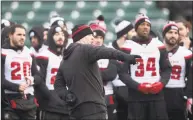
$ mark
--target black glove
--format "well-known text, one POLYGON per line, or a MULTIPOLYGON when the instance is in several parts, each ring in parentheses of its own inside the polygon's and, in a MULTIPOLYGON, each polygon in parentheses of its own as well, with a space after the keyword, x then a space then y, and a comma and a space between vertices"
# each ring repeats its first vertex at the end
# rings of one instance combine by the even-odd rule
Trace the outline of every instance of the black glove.
POLYGON ((134 65, 134 64, 138 63, 136 61, 136 58, 141 58, 141 56, 139 55, 131 55, 129 56, 133 58, 129 61, 129 63, 134 65))

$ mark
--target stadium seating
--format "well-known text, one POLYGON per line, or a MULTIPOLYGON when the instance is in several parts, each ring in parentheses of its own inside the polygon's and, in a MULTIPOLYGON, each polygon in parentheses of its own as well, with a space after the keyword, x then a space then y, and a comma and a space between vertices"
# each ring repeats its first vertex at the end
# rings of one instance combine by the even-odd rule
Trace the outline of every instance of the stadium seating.
MULTIPOLYGON (((114 29, 111 23, 117 18, 120 18, 128 20, 134 22, 134 20, 138 12, 146 13, 149 16, 151 21, 152 21, 153 25, 152 24, 153 29, 160 30, 165 21, 168 19, 169 12, 166 10, 161 10, 157 8, 155 2, 150 2, 152 1, 147 2, 143 1, 139 2, 135 1, 136 2, 129 2, 107 1, 85 1, 87 2, 81 1, 55 1, 57 2, 51 1, 14 1, 16 2, 8 1, 2 1, 2 8, 1 15, 2 13, 2 18, 17 22, 18 23, 22 24, 29 30, 32 26, 37 25, 47 25, 44 23, 48 23, 51 15, 56 13, 63 17, 67 21, 67 25, 70 29, 76 24, 80 24, 87 23, 91 20, 95 20, 97 16, 101 14, 104 15, 108 30, 109 33, 107 34, 105 43, 111 42, 112 40, 116 39, 116 37, 114 29)), ((30 45, 29 40, 25 43, 29 46, 30 45)))

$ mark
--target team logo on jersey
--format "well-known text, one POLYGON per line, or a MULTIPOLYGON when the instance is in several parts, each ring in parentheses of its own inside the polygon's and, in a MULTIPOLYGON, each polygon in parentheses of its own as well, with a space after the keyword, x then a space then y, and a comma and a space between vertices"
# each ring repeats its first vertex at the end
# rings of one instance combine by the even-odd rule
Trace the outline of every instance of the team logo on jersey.
POLYGON ((142 44, 142 45, 145 49, 147 45, 146 44, 142 44))
POLYGON ((99 68, 107 68, 109 64, 109 60, 107 59, 102 59, 97 61, 98 63, 99 68))
POLYGON ((20 54, 21 54, 22 51, 21 50, 17 50, 17 53, 20 54))
POLYGON ((169 52, 171 53, 168 53, 168 57, 172 57, 173 53, 169 52))
POLYGON ((179 61, 171 60, 170 61, 171 65, 179 64, 179 61))
POLYGON ((24 61, 28 61, 29 59, 25 57, 13 57, 12 60, 17 60, 24 61))

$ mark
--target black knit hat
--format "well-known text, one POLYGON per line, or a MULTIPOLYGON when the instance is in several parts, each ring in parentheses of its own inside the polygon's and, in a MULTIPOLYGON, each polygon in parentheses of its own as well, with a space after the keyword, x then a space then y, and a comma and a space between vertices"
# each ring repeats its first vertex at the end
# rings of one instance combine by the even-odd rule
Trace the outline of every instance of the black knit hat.
POLYGON ((115 31, 117 35, 117 39, 118 39, 129 32, 131 30, 134 28, 132 23, 128 21, 124 20, 121 21, 117 22, 119 23, 116 23, 115 31))
POLYGON ((104 40, 105 36, 105 33, 102 31, 98 30, 94 30, 93 33, 94 37, 99 36, 101 36, 104 40))
POLYGON ((43 41, 44 34, 43 36, 44 28, 43 26, 34 26, 29 32, 29 37, 31 42, 32 37, 37 37, 38 39, 39 44, 37 46, 33 46, 36 51, 37 51, 42 47, 44 40, 43 41))
POLYGON ((105 37, 106 29, 102 27, 98 24, 93 23, 89 25, 92 31, 93 31, 93 35, 96 37, 97 36, 102 36, 104 40, 105 37))
POLYGON ((105 35, 107 31, 107 28, 105 23, 105 19, 103 15, 99 15, 97 18, 97 20, 88 22, 91 23, 89 25, 92 31, 93 31, 93 34, 96 38, 96 36, 100 36, 103 37, 104 40, 105 36, 105 35))
POLYGON ((58 25, 63 28, 64 28, 63 25, 64 27, 65 25, 65 28, 64 30, 66 30, 66 24, 64 18, 63 18, 58 15, 54 15, 56 16, 52 16, 52 18, 50 20, 50 27, 58 25))
POLYGON ((172 29, 173 30, 177 30, 179 33, 179 29, 174 21, 170 21, 163 27, 162 36, 163 34, 163 38, 167 32, 172 29))
POLYGON ((43 34, 44 30, 43 26, 34 26, 31 30, 30 28, 29 35, 30 41, 33 36, 35 36, 39 38, 37 39, 41 41, 38 42, 43 42, 43 34))
POLYGON ((143 14, 139 14, 135 21, 135 30, 136 32, 138 27, 141 23, 146 22, 148 22, 151 26, 151 23, 148 17, 149 16, 147 16, 143 14))
POLYGON ((73 42, 77 42, 78 41, 84 37, 90 34, 94 34, 93 33, 91 29, 88 25, 82 24, 80 25, 76 25, 72 30, 72 36, 73 42))
POLYGON ((66 25, 65 21, 61 20, 56 20, 56 21, 52 23, 51 27, 57 25, 62 26, 60 27, 66 26, 66 25))

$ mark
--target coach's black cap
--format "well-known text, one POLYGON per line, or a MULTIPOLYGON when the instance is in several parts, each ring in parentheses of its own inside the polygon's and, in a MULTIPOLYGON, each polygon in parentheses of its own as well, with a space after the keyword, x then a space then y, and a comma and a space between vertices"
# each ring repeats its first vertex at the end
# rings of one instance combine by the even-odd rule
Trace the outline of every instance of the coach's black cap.
POLYGON ((90 34, 94 34, 93 33, 91 29, 88 25, 82 24, 80 25, 76 25, 72 30, 72 36, 73 42, 77 42, 78 41, 84 37, 90 34))

